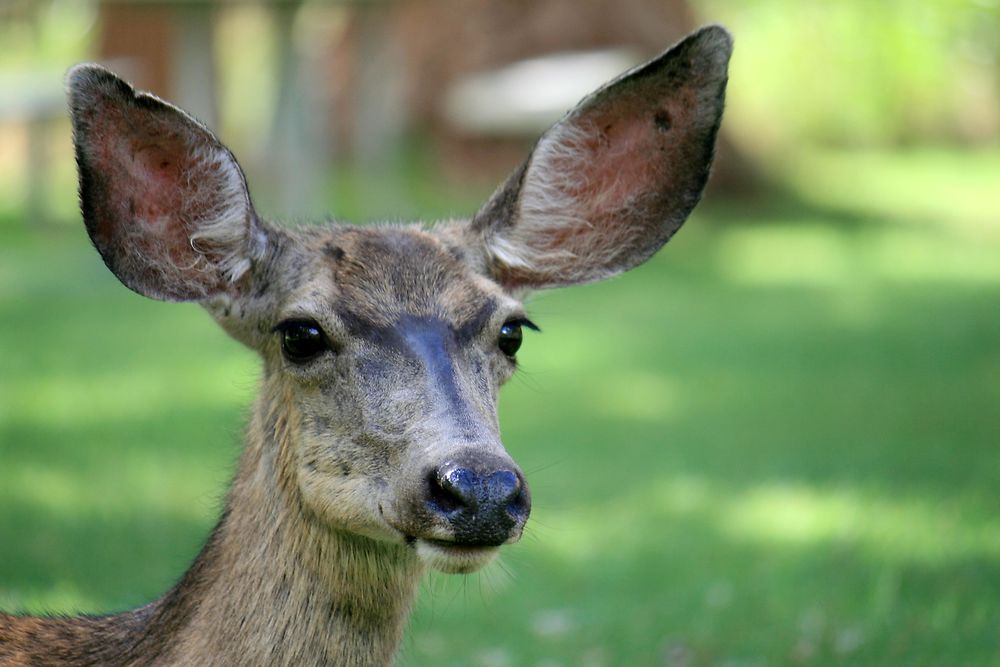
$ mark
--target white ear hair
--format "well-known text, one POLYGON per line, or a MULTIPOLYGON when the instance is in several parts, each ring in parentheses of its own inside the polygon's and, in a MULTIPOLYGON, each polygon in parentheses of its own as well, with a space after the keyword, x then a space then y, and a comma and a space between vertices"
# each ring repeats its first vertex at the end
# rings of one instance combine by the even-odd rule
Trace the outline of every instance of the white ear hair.
POLYGON ((195 153, 196 171, 216 172, 220 176, 218 188, 213 196, 209 193, 203 193, 199 208, 203 211, 202 217, 193 225, 195 230, 190 236, 191 247, 204 257, 212 255, 214 269, 222 273, 228 282, 235 283, 250 269, 252 262, 263 257, 268 239, 261 229, 247 227, 245 216, 251 211, 243 175, 227 150, 213 146, 201 146, 195 153))
POLYGON ((512 268, 528 268, 543 265, 546 261, 570 259, 578 256, 570 247, 546 249, 545 236, 555 228, 565 228, 589 224, 579 216, 568 193, 575 188, 584 189, 586 184, 573 182, 582 175, 577 172, 561 169, 560 165, 569 164, 585 158, 584 133, 572 125, 555 128, 540 140, 533 153, 528 168, 529 175, 522 188, 519 211, 524 223, 500 229, 487 238, 488 250, 500 262, 512 268))

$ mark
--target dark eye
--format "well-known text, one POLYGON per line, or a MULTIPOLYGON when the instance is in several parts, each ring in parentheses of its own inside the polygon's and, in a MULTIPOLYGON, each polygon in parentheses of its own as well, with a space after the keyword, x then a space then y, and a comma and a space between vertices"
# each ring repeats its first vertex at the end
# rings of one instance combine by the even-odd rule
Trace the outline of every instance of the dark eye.
POLYGON ((521 346, 523 336, 521 327, 525 326, 533 330, 538 331, 538 327, 531 322, 525 319, 507 321, 501 328, 498 340, 498 348, 508 357, 513 358, 521 346))
POLYGON ((498 340, 498 347, 507 357, 513 357, 521 346, 523 336, 520 322, 507 322, 501 328, 498 340))
POLYGON ((310 361, 330 349, 323 331, 316 322, 310 321, 293 320, 280 323, 276 329, 281 335, 282 352, 289 361, 300 364, 310 361))

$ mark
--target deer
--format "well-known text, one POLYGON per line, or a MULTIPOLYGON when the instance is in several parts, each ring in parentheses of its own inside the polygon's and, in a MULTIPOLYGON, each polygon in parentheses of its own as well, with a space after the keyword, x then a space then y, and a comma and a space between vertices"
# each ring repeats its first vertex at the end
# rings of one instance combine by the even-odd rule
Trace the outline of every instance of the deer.
POLYGON ((156 300, 198 302, 229 335, 260 354, 262 374, 237 468, 217 524, 189 569, 163 597, 136 609, 104 616, 46 617, 0 614, 0 665, 389 665, 397 654, 420 580, 430 570, 456 574, 476 572, 522 535, 532 507, 527 480, 502 444, 497 414, 498 390, 515 372, 524 329, 535 329, 523 302, 532 292, 607 279, 645 262, 677 231, 699 201, 708 180, 724 103, 732 41, 725 28, 708 25, 591 94, 540 137, 527 158, 471 218, 424 224, 315 224, 294 229, 262 220, 254 210, 243 173, 233 154, 203 125, 166 101, 140 91, 97 64, 77 65, 66 77, 83 219, 90 239, 111 272, 129 289, 156 300))

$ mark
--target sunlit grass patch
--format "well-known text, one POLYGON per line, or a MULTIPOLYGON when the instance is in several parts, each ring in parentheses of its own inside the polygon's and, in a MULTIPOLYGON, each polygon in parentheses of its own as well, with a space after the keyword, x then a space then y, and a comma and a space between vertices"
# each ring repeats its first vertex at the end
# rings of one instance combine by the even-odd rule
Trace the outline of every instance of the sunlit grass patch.
POLYGON ((793 286, 827 288, 866 281, 910 284, 959 282, 966 283, 1000 283, 1000 241, 992 243, 962 235, 957 236, 941 230, 917 230, 888 226, 858 231, 832 228, 814 223, 790 221, 767 229, 731 230, 721 236, 716 260, 720 274, 736 282, 765 286, 793 286))
MULTIPOLYGON (((847 549, 882 563, 941 565, 970 558, 1000 559, 1000 519, 962 497, 890 497, 881 491, 856 488, 826 488, 785 481, 764 482, 741 489, 681 474, 650 480, 644 475, 635 477, 640 489, 623 489, 613 501, 559 510, 540 510, 537 514, 545 537, 529 547, 556 555, 558 560, 600 567, 599 560, 619 557, 614 552, 633 553, 639 546, 652 540, 656 525, 672 526, 679 520, 696 522, 729 543, 785 549, 847 549)), ((661 545, 669 552, 669 540, 661 545)))
POLYGON ((994 559, 1000 557, 1000 518, 972 510, 958 499, 889 497, 882 494, 849 489, 822 490, 793 484, 776 483, 763 485, 738 496, 722 508, 719 516, 724 530, 741 539, 766 542, 771 541, 793 545, 826 544, 852 545, 884 562, 944 564, 950 561, 972 558, 994 559))
POLYGON ((878 150, 862 151, 807 150, 796 157, 784 172, 799 192, 814 204, 851 212, 879 221, 911 228, 934 227, 981 242, 1000 243, 1000 149, 994 147, 973 151, 957 151, 946 148, 918 148, 901 151, 878 150))
POLYGON ((727 230, 720 238, 716 251, 716 264, 718 273, 735 281, 756 285, 788 285, 806 287, 835 287, 855 277, 859 262, 852 249, 855 244, 841 231, 819 220, 795 220, 780 226, 770 226, 764 229, 751 228, 727 230))

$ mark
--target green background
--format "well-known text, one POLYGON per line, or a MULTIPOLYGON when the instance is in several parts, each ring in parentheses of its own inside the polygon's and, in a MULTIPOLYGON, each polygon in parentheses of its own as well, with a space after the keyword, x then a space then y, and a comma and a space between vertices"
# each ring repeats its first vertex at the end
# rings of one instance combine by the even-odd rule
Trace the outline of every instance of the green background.
MULTIPOLYGON (((729 122, 745 136, 768 99, 788 117, 773 148, 755 153, 773 188, 755 201, 710 197, 666 249, 643 267, 607 283, 535 296, 528 311, 545 333, 527 333, 519 372, 501 394, 503 439, 530 479, 535 505, 525 538, 483 572, 465 577, 430 576, 402 648, 401 665, 585 665, 1000 665, 1000 153, 995 140, 951 136, 943 60, 951 32, 936 42, 887 9, 865 13, 869 3, 845 3, 823 15, 820 3, 755 2, 756 14, 719 1, 702 12, 735 28, 738 47, 729 122), (841 122, 822 98, 806 97, 801 111, 788 107, 802 63, 755 70, 768 51, 809 41, 793 28, 814 14, 856 37, 853 48, 832 38, 809 46, 854 53, 867 76, 837 83, 842 104, 859 119, 841 122), (936 103, 926 122, 898 111, 908 85, 936 103), (889 64, 852 29, 862 25, 891 44, 899 62, 889 64)), ((73 210, 71 165, 52 187, 60 221, 40 228, 26 223, 13 168, 0 162, 7 184, 0 183, 0 609, 36 612, 107 612, 145 603, 176 581, 209 533, 231 474, 259 373, 255 357, 223 334, 197 306, 159 304, 130 293, 102 266, 73 210)), ((369 174, 343 167, 329 181, 330 210, 357 220, 389 214, 431 218, 472 211, 490 188, 450 185, 424 163, 419 148, 396 164, 387 191, 374 197, 369 174)), ((85 47, 43 45, 26 56, 56 61, 85 47)), ((993 3, 927 3, 957 22, 971 8, 993 3)))

